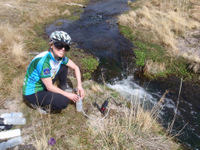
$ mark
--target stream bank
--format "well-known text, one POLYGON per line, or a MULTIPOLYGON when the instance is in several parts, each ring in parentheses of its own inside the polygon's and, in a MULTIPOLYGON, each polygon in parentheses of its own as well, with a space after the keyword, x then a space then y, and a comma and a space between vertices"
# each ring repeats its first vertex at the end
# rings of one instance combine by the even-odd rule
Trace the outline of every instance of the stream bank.
MULTIPOLYGON (((84 10, 79 20, 73 21, 63 20, 65 19, 58 20, 45 28, 48 35, 55 30, 63 30, 67 32, 71 35, 72 39, 77 45, 79 48, 92 53, 99 59, 100 64, 93 77, 96 81, 102 81, 102 77, 108 84, 112 88, 118 91, 122 94, 126 94, 128 99, 130 99, 131 95, 139 93, 141 97, 153 105, 160 99, 165 91, 169 89, 171 91, 166 96, 165 102, 161 114, 162 123, 165 127, 171 122, 176 111, 176 106, 180 83, 180 79, 175 77, 163 78, 158 78, 155 80, 143 80, 134 76, 136 68, 134 63, 135 57, 133 50, 134 46, 131 41, 128 40, 119 32, 117 22, 117 16, 123 12, 128 10, 127 1, 111 0, 97 0, 91 2, 84 10), (62 25, 56 26, 57 22, 62 22, 62 25)), ((199 89, 197 87, 184 82, 180 98, 180 102, 177 115, 177 119, 173 129, 174 133, 178 132, 187 122, 188 124, 183 132, 183 136, 178 137, 183 143, 187 143, 187 147, 198 149, 199 134, 199 124, 198 120, 199 112, 199 103, 196 99, 197 94, 190 96, 193 92, 189 89, 199 89)))

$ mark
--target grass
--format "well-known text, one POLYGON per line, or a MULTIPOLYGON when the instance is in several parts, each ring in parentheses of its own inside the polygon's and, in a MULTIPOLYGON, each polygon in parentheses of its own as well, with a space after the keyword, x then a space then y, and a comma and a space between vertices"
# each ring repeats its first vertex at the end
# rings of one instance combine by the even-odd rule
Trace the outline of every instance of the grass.
MULTIPOLYGON (((118 24, 119 22, 121 32, 128 38, 132 41, 135 47, 134 50, 136 57, 136 65, 142 66, 145 74, 150 77, 166 76, 171 74, 176 75, 181 77, 185 77, 185 79, 191 79, 197 75, 191 73, 189 67, 190 64, 194 62, 194 59, 187 59, 187 56, 183 55, 177 47, 177 40, 179 36, 184 37, 187 31, 190 31, 200 26, 200 22, 199 22, 190 16, 195 12, 191 13, 190 12, 197 9, 192 9, 191 4, 189 1, 170 0, 166 2, 159 0, 154 0, 148 1, 144 0, 128 3, 132 9, 128 12, 119 16, 118 19, 118 24)), ((194 4, 198 1, 193 0, 194 4)), ((196 58, 193 53, 192 57, 196 58)), ((197 67, 200 65, 196 65, 196 69, 197 67)))
MULTIPOLYGON (((55 114, 41 115, 35 110, 28 108, 22 101, 21 92, 23 80, 26 70, 26 68, 30 61, 34 56, 28 54, 29 52, 36 51, 44 51, 47 47, 48 42, 47 37, 44 36, 44 29, 47 24, 51 23, 60 18, 69 19, 77 19, 77 16, 83 11, 78 7, 69 7, 64 4, 71 1, 61 0, 48 1, 40 0, 9 0, 5 1, 0 1, 1 10, 0 11, 0 41, 1 51, 0 61, 0 81, 1 85, 0 90, 1 94, 0 99, 1 108, 6 100, 16 99, 19 104, 9 110, 9 111, 16 110, 22 111, 27 121, 27 125, 21 126, 23 139, 25 144, 31 144, 39 150, 48 149, 58 149, 62 150, 71 149, 157 149, 176 149, 180 146, 173 142, 170 136, 169 138, 157 122, 156 124, 156 115, 149 110, 145 111, 140 107, 140 102, 133 105, 129 103, 124 103, 124 98, 120 97, 118 93, 102 85, 99 85, 89 80, 83 82, 84 89, 86 90, 86 97, 83 106, 86 113, 95 118, 101 118, 102 116, 98 110, 91 104, 96 101, 100 105, 105 100, 110 97, 114 97, 121 106, 117 105, 114 101, 110 101, 109 105, 110 109, 109 117, 102 122, 95 122, 84 117, 81 113, 77 113, 73 104, 69 105, 67 109, 63 110, 61 114, 55 114), (56 145, 52 147, 47 144, 48 140, 52 137, 56 139, 56 145)), ((91 55, 84 55, 82 51, 73 47, 74 51, 70 52, 67 56, 81 65, 81 61, 76 61, 83 58, 91 60, 88 64, 83 62, 83 68, 85 67, 86 71, 93 71, 97 66, 91 67, 92 62, 96 64, 91 55)), ((89 1, 78 0, 74 0, 73 3, 80 3, 84 4, 89 1)), ((138 44, 142 49, 144 45, 138 44)), ((73 81, 76 80, 72 77, 71 77, 73 81)))
POLYGON ((134 51, 136 58, 136 65, 139 66, 143 66, 143 71, 146 76, 150 78, 160 77, 165 77, 168 75, 176 75, 184 78, 189 80, 193 79, 191 74, 188 70, 189 64, 186 60, 181 57, 176 57, 176 58, 169 56, 166 52, 165 48, 161 45, 152 43, 148 43, 148 41, 141 41, 136 38, 140 35, 140 34, 139 30, 136 34, 132 34, 131 29, 128 27, 120 25, 121 32, 125 35, 125 37, 132 40, 134 47, 135 45, 134 51))
MULTIPOLYGON (((128 102, 124 103, 124 99, 117 93, 103 85, 100 85, 92 81, 86 81, 82 83, 86 91, 87 95, 83 103, 83 107, 85 111, 89 116, 97 119, 102 117, 99 111, 91 104, 96 101, 100 105, 102 102, 110 97, 108 106, 110 109, 109 116, 102 121, 97 121, 88 119, 81 113, 76 112, 74 104, 69 105, 67 109, 63 110, 60 114, 53 114, 41 115, 36 111, 29 108, 24 105, 22 106, 24 114, 28 119, 23 131, 23 135, 28 135, 26 142, 35 146, 38 150, 43 149, 58 149, 62 150, 67 149, 137 149, 167 149, 175 150, 180 146, 171 140, 174 138, 169 136, 157 122, 157 117, 161 107, 161 102, 155 105, 153 109, 144 111, 144 105, 139 102, 136 97, 131 101, 134 103, 128 102), (48 140, 52 137, 56 140, 56 144, 52 147, 47 144, 48 140), (115 99, 119 105, 116 104, 111 95, 115 94, 115 99)), ((72 78, 71 80, 76 80, 72 78)))
POLYGON ((95 135, 94 139, 95 138, 99 136, 102 138, 96 142, 101 145, 102 149, 113 149, 111 148, 120 149, 177 149, 178 147, 173 144, 171 145, 169 140, 166 135, 164 135, 160 136, 157 132, 159 128, 160 132, 162 130, 159 126, 154 119, 152 120, 151 112, 145 111, 141 108, 140 103, 136 100, 134 104, 131 104, 130 110, 126 107, 118 108, 118 112, 116 116, 111 116, 109 119, 105 120, 103 125, 100 125, 101 123, 96 124, 96 126, 93 125, 90 127, 93 132, 94 136, 95 135), (100 130, 99 126, 101 126, 100 130))

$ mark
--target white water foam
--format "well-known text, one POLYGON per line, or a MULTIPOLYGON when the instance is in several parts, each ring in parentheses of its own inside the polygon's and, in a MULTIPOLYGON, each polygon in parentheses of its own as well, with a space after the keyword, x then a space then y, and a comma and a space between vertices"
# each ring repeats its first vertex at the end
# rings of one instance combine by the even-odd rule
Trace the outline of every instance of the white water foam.
MULTIPOLYGON (((124 97, 125 99, 129 101, 130 100, 140 100, 142 102, 147 102, 147 104, 153 104, 152 106, 157 103, 158 100, 162 97, 162 93, 153 93, 154 97, 150 94, 143 88, 134 82, 134 80, 133 76, 130 76, 126 79, 124 79, 120 81, 115 81, 114 84, 107 84, 108 87, 115 90, 120 93, 120 95, 124 97), (151 103, 148 103, 149 102, 151 103)), ((173 109, 173 110, 175 114, 176 108, 175 102, 170 99, 165 97, 165 100, 162 106, 164 108, 173 109)), ((160 111, 161 115, 165 112, 160 111)), ((180 111, 176 112, 179 113, 179 112, 180 111)))
POLYGON ((145 91, 146 90, 135 83, 133 82, 133 78, 134 77, 130 76, 126 79, 124 79, 120 81, 115 81, 115 83, 111 85, 112 84, 107 84, 108 87, 115 90, 119 92, 121 96, 122 96, 128 100, 131 100, 132 98, 136 98, 140 100, 149 101, 153 102, 152 101, 153 97, 145 91))

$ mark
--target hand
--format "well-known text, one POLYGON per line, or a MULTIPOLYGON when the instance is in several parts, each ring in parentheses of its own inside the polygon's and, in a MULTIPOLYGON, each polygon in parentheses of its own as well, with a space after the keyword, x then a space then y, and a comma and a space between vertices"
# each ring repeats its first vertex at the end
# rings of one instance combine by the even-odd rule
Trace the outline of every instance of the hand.
POLYGON ((81 98, 83 99, 85 95, 84 88, 83 90, 82 86, 78 86, 77 89, 77 94, 80 95, 81 98))
POLYGON ((75 102, 79 101, 79 96, 73 93, 67 93, 67 97, 75 103, 75 102))

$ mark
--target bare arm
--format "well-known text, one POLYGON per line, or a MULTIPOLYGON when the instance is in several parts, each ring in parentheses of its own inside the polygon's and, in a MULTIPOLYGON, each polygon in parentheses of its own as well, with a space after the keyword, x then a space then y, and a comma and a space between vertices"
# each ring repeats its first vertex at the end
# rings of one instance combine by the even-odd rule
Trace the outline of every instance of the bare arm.
POLYGON ((77 82, 77 91, 78 93, 77 94, 81 96, 82 100, 83 99, 85 95, 84 90, 82 87, 81 76, 80 70, 78 66, 72 61, 69 59, 69 61, 66 66, 70 67, 71 68, 75 71, 75 74, 77 82))
POLYGON ((78 101, 79 99, 78 95, 64 91, 57 87, 58 86, 53 85, 52 80, 50 77, 48 78, 41 78, 42 81, 47 89, 47 90, 52 92, 61 94, 68 98, 74 102, 78 101))

